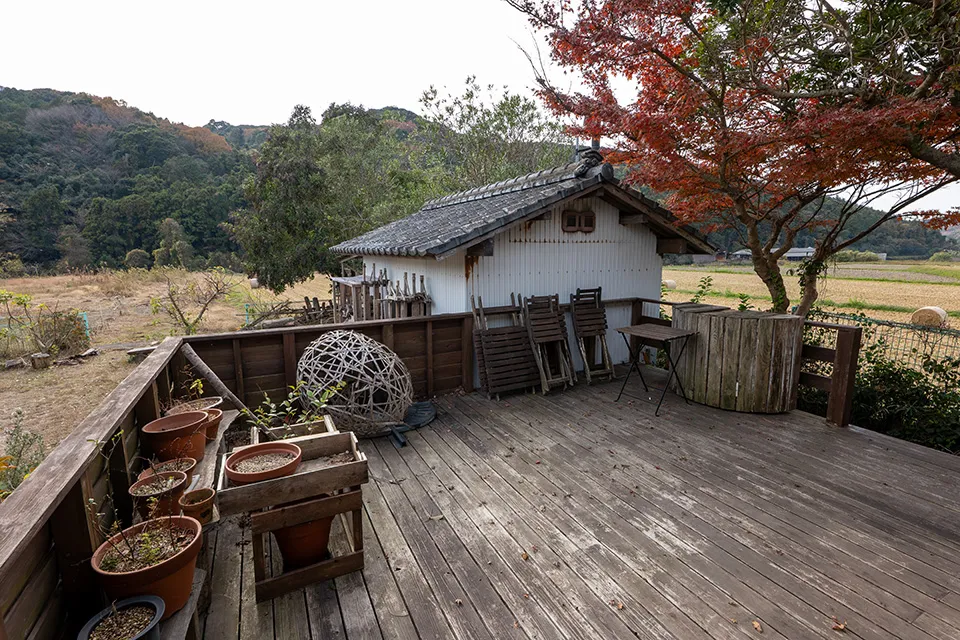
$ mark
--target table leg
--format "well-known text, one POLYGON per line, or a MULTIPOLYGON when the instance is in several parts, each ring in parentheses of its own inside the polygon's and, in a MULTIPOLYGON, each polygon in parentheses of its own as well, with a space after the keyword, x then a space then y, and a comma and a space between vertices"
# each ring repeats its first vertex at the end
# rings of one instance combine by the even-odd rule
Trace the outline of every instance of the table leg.
MULTIPOLYGON (((675 363, 671 355, 670 342, 666 342, 665 349, 670 368, 670 372, 667 379, 655 412, 655 416, 657 416, 666 392, 669 386, 671 378, 676 379, 682 396, 688 405, 689 401, 687 398, 681 382, 676 372, 676 368, 675 363)), ((688 338, 684 338, 677 360, 681 359, 687 343, 688 338)))
POLYGON ((635 369, 640 377, 642 383, 644 387, 645 391, 649 391, 638 364, 639 358, 643 350, 643 345, 638 345, 638 349, 636 350, 636 354, 633 353, 628 339, 625 334, 621 334, 623 337, 628 348, 628 353, 630 353, 630 360, 631 364, 620 391, 615 401, 619 401, 630 377, 631 372, 635 369))

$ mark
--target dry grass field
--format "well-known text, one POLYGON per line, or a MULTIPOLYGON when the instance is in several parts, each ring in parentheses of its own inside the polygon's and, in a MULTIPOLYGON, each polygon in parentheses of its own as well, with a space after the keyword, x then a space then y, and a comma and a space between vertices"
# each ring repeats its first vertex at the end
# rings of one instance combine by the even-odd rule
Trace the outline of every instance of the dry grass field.
MULTIPOLYGON (((93 346, 101 349, 101 355, 87 359, 77 366, 58 366, 42 371, 27 369, 0 370, 0 431, 10 424, 10 416, 17 407, 26 412, 26 427, 43 435, 48 448, 54 446, 116 386, 135 367, 124 352, 133 346, 146 344, 178 333, 178 327, 165 315, 154 315, 149 301, 166 293, 167 285, 162 273, 151 271, 131 271, 8 279, 0 279, 0 289, 31 296, 34 303, 42 303, 61 310, 76 309, 87 312, 93 346)), ((251 289, 246 278, 239 276, 232 278, 236 286, 226 299, 215 302, 205 316, 199 331, 206 333, 237 330, 245 320, 244 305, 289 300, 302 302, 304 296, 330 299, 330 280, 321 275, 277 295, 262 289, 251 289)), ((175 282, 182 285, 199 278, 198 274, 174 270, 170 274, 175 282)))
MULTIPOLYGON (((831 268, 820 288, 820 307, 843 313, 856 313, 860 311, 871 317, 908 323, 912 311, 920 307, 933 305, 941 307, 950 313, 952 326, 960 326, 960 263, 892 262, 875 263, 842 263, 831 268)), ((677 289, 667 292, 665 299, 673 301, 687 301, 696 290, 702 277, 712 277, 712 294, 706 298, 706 302, 734 307, 738 304, 737 294, 746 293, 751 297, 751 304, 760 309, 770 308, 770 297, 765 287, 750 266, 720 262, 706 265, 664 268, 663 279, 676 281, 677 289)), ((794 303, 799 296, 798 277, 785 275, 789 295, 794 303)))

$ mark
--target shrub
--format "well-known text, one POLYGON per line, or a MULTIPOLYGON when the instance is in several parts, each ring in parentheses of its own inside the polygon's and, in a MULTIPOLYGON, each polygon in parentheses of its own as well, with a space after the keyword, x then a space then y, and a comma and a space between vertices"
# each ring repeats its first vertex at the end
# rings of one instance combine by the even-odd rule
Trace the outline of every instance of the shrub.
POLYGON ((124 265, 129 268, 133 268, 146 269, 150 267, 151 263, 151 256, 144 249, 133 249, 126 254, 124 261, 124 265))
MULTIPOLYGON (((960 454, 960 358, 947 357, 939 360, 928 357, 923 360, 922 371, 889 358, 885 353, 886 344, 881 340, 863 349, 858 364, 852 410, 852 424, 929 447, 960 454)), ((825 392, 801 386, 799 408, 820 415, 826 414, 827 396, 825 392)), ((820 374, 829 375, 829 371, 821 370, 820 374)))
POLYGON ((4 499, 25 480, 28 476, 42 461, 45 455, 42 436, 27 430, 24 426, 24 412, 20 409, 16 409, 12 415, 13 423, 12 427, 4 430, 5 441, 4 454, 0 459, 0 502, 4 499))
POLYGON ((845 250, 836 253, 833 257, 836 262, 873 262, 880 261, 880 257, 877 253, 869 251, 845 250))
POLYGON ((6 254, 0 254, 0 278, 8 278, 21 277, 26 274, 26 268, 20 257, 15 254, 8 253, 6 254))
POLYGON ((960 260, 960 251, 943 250, 935 253, 929 258, 929 261, 934 262, 951 262, 956 260, 960 260))
POLYGON ((6 315, 5 321, 0 326, 0 355, 7 357, 15 357, 38 351, 54 354, 70 354, 82 351, 89 347, 90 343, 86 323, 78 310, 64 311, 49 308, 46 304, 33 304, 30 296, 14 293, 0 289, 0 307, 6 315))

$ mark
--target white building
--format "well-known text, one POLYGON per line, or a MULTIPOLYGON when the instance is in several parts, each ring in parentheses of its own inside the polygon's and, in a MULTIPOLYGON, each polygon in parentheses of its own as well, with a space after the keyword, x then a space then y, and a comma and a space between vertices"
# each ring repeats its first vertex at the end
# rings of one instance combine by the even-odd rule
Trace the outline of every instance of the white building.
MULTIPOLYGON (((673 215, 652 200, 616 181, 612 166, 603 162, 599 152, 590 150, 580 162, 481 187, 427 202, 419 212, 331 248, 333 252, 346 256, 362 256, 366 271, 386 269, 389 280, 404 280, 404 273, 423 275, 432 301, 432 313, 469 312, 471 296, 481 297, 485 308, 510 304, 510 294, 535 295, 559 294, 562 304, 579 288, 602 287, 604 300, 638 297, 660 299, 662 253, 713 254, 715 250, 693 229, 677 224, 673 215)), ((615 362, 627 359, 627 348, 615 329, 630 324, 630 305, 608 305, 609 345, 615 362)))

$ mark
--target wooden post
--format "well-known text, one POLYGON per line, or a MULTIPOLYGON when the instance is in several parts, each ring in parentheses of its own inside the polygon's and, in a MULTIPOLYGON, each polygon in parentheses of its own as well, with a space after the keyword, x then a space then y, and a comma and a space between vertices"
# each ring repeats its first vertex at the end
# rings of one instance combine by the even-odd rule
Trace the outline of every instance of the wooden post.
POLYGON ((243 375, 242 354, 241 352, 240 339, 233 339, 232 343, 236 385, 236 393, 239 399, 245 402, 245 393, 243 375))
POLYGON ((432 396, 434 389, 434 361, 433 338, 433 321, 426 321, 426 333, 425 337, 426 341, 426 363, 425 365, 426 373, 427 396, 432 396))
MULTIPOLYGON (((640 324, 643 313, 643 302, 634 298, 631 304, 631 316, 630 325, 632 326, 640 324)), ((631 358, 633 353, 635 353, 639 345, 637 337, 630 336, 630 344, 631 358)))
POLYGON ((297 362, 295 346, 295 335, 292 333, 283 333, 283 340, 284 368, 287 387, 292 387, 296 385, 296 372, 297 362))
POLYGON ((461 327, 461 349, 462 373, 461 386, 465 392, 472 392, 474 389, 473 366, 474 351, 473 350, 473 315, 468 315, 464 317, 461 327))
POLYGON ((392 351, 394 350, 394 328, 393 324, 384 324, 382 327, 382 341, 384 345, 392 351))
POLYGON ((858 359, 862 336, 862 329, 858 327, 844 327, 837 330, 836 350, 827 410, 827 421, 837 426, 844 427, 849 425, 851 418, 853 397, 858 359))
POLYGON ((96 612, 101 606, 97 584, 89 560, 99 543, 99 537, 88 517, 86 506, 88 500, 93 494, 91 483, 84 472, 78 482, 74 484, 50 518, 50 524, 58 565, 60 570, 67 609, 72 619, 81 620, 96 612))

